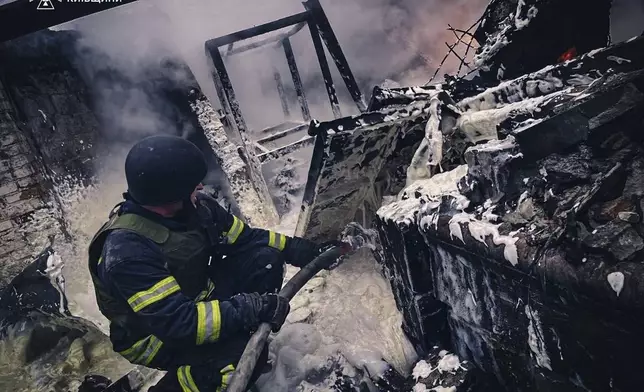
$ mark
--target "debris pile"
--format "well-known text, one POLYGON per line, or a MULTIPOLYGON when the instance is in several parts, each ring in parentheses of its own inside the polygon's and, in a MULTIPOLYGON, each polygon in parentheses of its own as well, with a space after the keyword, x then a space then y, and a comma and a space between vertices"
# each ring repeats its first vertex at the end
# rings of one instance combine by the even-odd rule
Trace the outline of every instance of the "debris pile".
POLYGON ((476 57, 479 74, 467 79, 447 77, 444 84, 410 88, 375 88, 367 112, 357 116, 312 125, 310 133, 318 135, 297 233, 314 239, 334 237, 340 224, 366 217, 374 207, 381 242, 376 252, 404 318, 403 329, 423 358, 436 346, 447 347, 487 375, 487 381, 502 390, 636 390, 643 380, 638 371, 636 352, 644 347, 641 291, 639 281, 644 278, 644 242, 642 177, 644 164, 644 38, 636 38, 608 47, 608 1, 584 8, 580 2, 522 1, 492 1, 475 35, 480 44, 476 57), (552 21, 569 20, 567 26, 552 21))
MULTIPOLYGON (((503 83, 455 103, 442 99, 442 106, 458 114, 455 128, 425 134, 438 140, 433 151, 440 151, 446 133, 459 133, 471 143, 463 155, 465 165, 431 176, 433 168, 455 163, 428 161, 429 175, 411 182, 394 201, 378 209, 378 225, 382 242, 381 260, 405 318, 404 328, 422 353, 435 344, 448 345, 494 378, 503 389, 519 391, 585 388, 589 390, 633 389, 643 381, 634 364, 638 362, 633 347, 644 347, 640 332, 644 321, 639 315, 644 304, 639 282, 644 276, 644 247, 642 218, 644 151, 644 39, 638 38, 616 46, 594 50, 578 58, 503 83)), ((448 124, 441 117, 427 123, 448 124)))
POLYGON ((418 362, 413 369, 412 374, 415 384, 412 388, 412 392, 456 392, 469 391, 475 383, 476 369, 473 365, 466 361, 461 361, 458 356, 445 350, 442 350, 438 347, 434 347, 429 354, 426 359, 418 362))

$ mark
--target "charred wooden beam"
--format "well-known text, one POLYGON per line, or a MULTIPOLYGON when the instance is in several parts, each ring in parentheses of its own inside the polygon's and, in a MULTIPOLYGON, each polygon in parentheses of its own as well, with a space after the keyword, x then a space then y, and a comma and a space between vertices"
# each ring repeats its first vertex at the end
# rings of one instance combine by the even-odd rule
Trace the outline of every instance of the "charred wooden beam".
POLYGON ((437 88, 434 86, 410 87, 400 88, 383 88, 379 86, 374 87, 368 107, 367 111, 377 111, 389 106, 400 105, 408 105, 416 101, 423 101, 428 99, 437 92, 437 88))
POLYGON ((285 93, 284 87, 279 70, 275 67, 273 71, 274 74, 274 78, 276 85, 282 108, 285 117, 290 117, 290 112, 288 103, 288 99, 285 93))
POLYGON ((292 36, 297 33, 304 28, 307 24, 306 22, 302 22, 295 26, 287 32, 279 34, 269 38, 262 40, 237 48, 233 48, 234 43, 230 43, 225 56, 228 56, 242 53, 274 43, 279 43, 283 40, 292 36))
POLYGON ((296 92, 297 94, 302 113, 302 117, 305 122, 309 122, 311 118, 310 112, 306 98, 301 78, 291 44, 289 38, 285 38, 282 42, 283 47, 296 92))
POLYGON ((299 132, 303 130, 309 126, 308 124, 302 124, 276 133, 257 140, 256 142, 260 144, 268 143, 269 142, 280 139, 289 135, 299 132))
POLYGON ((303 2, 304 5, 311 14, 312 19, 316 25, 322 39, 325 43, 354 101, 361 112, 366 111, 366 104, 362 93, 349 66, 348 62, 335 35, 327 17, 319 1, 320 0, 308 0, 303 2))
POLYGON ((273 160, 278 159, 288 154, 298 150, 302 148, 314 144, 315 138, 313 137, 307 137, 295 142, 271 151, 258 155, 258 158, 262 164, 273 160))
POLYGON ((335 118, 340 118, 342 115, 334 84, 333 79, 326 57, 323 44, 320 37, 317 27, 313 24, 309 23, 309 27, 311 36, 318 59, 323 77, 332 110, 335 118))
POLYGON ((293 15, 247 29, 239 31, 207 41, 206 45, 212 47, 219 47, 231 44, 232 43, 250 38, 261 35, 283 28, 309 21, 309 12, 303 12, 293 15))
POLYGON ((214 40, 206 42, 206 51, 209 54, 215 69, 215 73, 213 76, 217 93, 223 108, 227 114, 231 115, 235 122, 238 131, 241 135, 243 139, 248 131, 239 103, 236 98, 233 86, 226 68, 218 46, 214 46, 210 43, 214 40))
POLYGON ((261 154, 271 152, 267 148, 256 142, 254 144, 256 150, 256 154, 261 154))

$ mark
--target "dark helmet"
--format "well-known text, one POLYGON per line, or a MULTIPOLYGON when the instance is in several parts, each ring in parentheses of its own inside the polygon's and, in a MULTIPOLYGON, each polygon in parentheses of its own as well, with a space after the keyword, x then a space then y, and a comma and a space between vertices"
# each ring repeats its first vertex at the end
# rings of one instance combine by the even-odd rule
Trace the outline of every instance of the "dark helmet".
POLYGON ((140 141, 133 146, 126 157, 125 170, 129 195, 137 202, 144 205, 159 205, 184 200, 189 197, 195 188, 204 178, 207 172, 207 164, 201 151, 191 142, 176 136, 151 136, 140 141))

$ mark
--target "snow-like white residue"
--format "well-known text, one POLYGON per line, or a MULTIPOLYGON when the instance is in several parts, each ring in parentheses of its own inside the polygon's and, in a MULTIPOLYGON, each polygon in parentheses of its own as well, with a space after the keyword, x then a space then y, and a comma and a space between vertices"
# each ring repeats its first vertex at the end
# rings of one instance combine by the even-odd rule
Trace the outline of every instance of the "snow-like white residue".
POLYGON ((599 48, 589 51, 591 52, 586 53, 583 57, 587 57, 594 58, 595 55, 604 51, 608 48, 604 47, 603 48, 599 48))
POLYGON ((457 184, 459 180, 467 174, 467 165, 461 165, 450 171, 439 173, 431 178, 417 181, 401 191, 397 201, 383 206, 376 212, 381 219, 392 220, 398 223, 403 223, 410 224, 415 222, 415 214, 421 206, 421 200, 414 197, 415 193, 420 193, 425 200, 424 201, 438 207, 438 204, 431 203, 433 198, 443 195, 448 195, 461 196, 461 203, 466 204, 463 196, 458 191, 457 184), (402 200, 402 195, 406 195, 410 196, 406 200, 402 200))
POLYGON ((44 272, 48 277, 53 287, 58 291, 60 296, 59 309, 60 313, 64 315, 65 307, 64 309, 65 300, 64 302, 65 294, 65 280, 63 274, 64 263, 62 259, 58 254, 55 253, 50 255, 47 260, 47 267, 44 272))
POLYGON ((449 387, 438 386, 429 390, 429 392, 457 392, 457 390, 455 386, 449 387))
POLYGON ((522 9, 525 5, 525 0, 519 0, 517 6, 517 10, 515 16, 515 26, 518 31, 528 26, 531 21, 538 13, 538 9, 533 6, 527 11, 525 19, 521 17, 522 9))
POLYGON ((43 122, 47 122, 47 115, 40 109, 38 109, 38 113, 39 111, 40 113, 41 114, 43 118, 43 122))
POLYGON ((504 121, 509 118, 522 114, 531 114, 540 111, 540 106, 548 102, 557 93, 529 99, 504 105, 491 109, 466 112, 457 120, 457 126, 468 138, 471 142, 476 143, 481 141, 497 139, 497 127, 504 121))
POLYGON ((497 80, 502 80, 504 76, 506 68, 503 64, 500 64, 498 69, 497 72, 497 80))
POLYGON ((424 360, 420 360, 415 366, 412 372, 412 375, 415 381, 421 378, 426 378, 431 374, 432 370, 432 368, 430 364, 426 361, 424 360))
POLYGON ((412 392, 428 392, 428 391, 427 387, 423 384, 421 383, 416 383, 412 389, 412 392))
POLYGON ((482 48, 481 52, 474 56, 474 67, 481 67, 485 66, 487 61, 492 57, 498 53, 499 51, 510 43, 506 35, 510 30, 512 26, 510 24, 506 24, 498 33, 487 37, 486 41, 482 48))
POLYGON ((525 313, 529 320, 528 331, 528 343, 534 358, 536 361, 538 366, 547 369, 552 370, 551 365, 550 358, 547 352, 543 338, 544 334, 540 318, 537 312, 532 309, 529 305, 525 305, 525 313))
POLYGON ((621 272, 615 272, 608 274, 607 279, 607 280, 611 287, 615 292, 617 296, 619 296, 623 288, 625 278, 623 273, 621 272))
POLYGON ((460 360, 458 356, 453 354, 447 354, 441 358, 437 366, 440 373, 447 372, 454 372, 461 367, 460 360))
POLYGON ((573 74, 567 81, 568 84, 573 86, 577 86, 581 85, 583 86, 587 86, 594 82, 596 79, 591 77, 587 74, 582 75, 578 74, 573 74))
MULTIPOLYGON (((273 362, 273 369, 260 378, 258 385, 260 391, 284 391, 299 390, 332 391, 334 386, 325 384, 332 381, 329 377, 322 385, 316 383, 311 389, 306 377, 325 367, 331 357, 344 359, 342 374, 354 378, 357 370, 376 376, 386 370, 389 364, 403 374, 410 374, 413 365, 418 359, 411 345, 400 328, 402 316, 397 309, 389 284, 381 275, 370 251, 363 249, 350 256, 333 271, 323 271, 305 285, 291 302, 291 313, 286 323, 270 344, 270 356, 273 362)), ((293 230, 292 221, 279 227, 279 231, 291 236, 293 230)), ((286 276, 287 280, 296 273, 298 269, 288 266, 286 276)))
POLYGON ((414 181, 431 177, 431 167, 440 164, 442 157, 442 152, 443 136, 440 127, 441 116, 440 109, 441 102, 436 91, 430 100, 429 113, 430 113, 425 130, 425 135, 414 155, 407 170, 406 182, 407 186, 411 185, 414 181))
POLYGON ((631 63, 631 60, 612 55, 608 56, 607 55, 607 59, 610 61, 613 61, 619 64, 620 65, 624 63, 631 63))
POLYGON ((486 238, 492 235, 492 240, 495 245, 504 245, 504 258, 514 266, 518 265, 518 257, 516 245, 517 237, 508 236, 499 234, 498 227, 501 225, 496 225, 475 219, 472 215, 465 213, 458 213, 452 217, 449 223, 450 236, 458 237, 461 241, 465 242, 463 236, 463 225, 466 224, 470 234, 474 239, 486 245, 486 238))
POLYGON ((452 239, 455 237, 459 239, 464 243, 465 243, 463 236, 463 235, 460 224, 461 222, 452 218, 449 223, 450 236, 452 239))

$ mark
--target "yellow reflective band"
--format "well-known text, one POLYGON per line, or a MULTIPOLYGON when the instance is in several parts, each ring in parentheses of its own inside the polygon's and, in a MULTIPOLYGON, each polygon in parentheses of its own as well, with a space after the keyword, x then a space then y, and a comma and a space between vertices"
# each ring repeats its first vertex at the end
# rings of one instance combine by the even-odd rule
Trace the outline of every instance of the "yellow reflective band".
POLYGON ((103 260, 102 256, 100 257, 99 258, 97 264, 98 265, 100 265, 101 264, 103 260))
POLYGON ((199 302, 204 300, 208 298, 211 295, 215 288, 215 284, 209 279, 207 279, 207 285, 206 289, 199 294, 195 299, 195 302, 199 302))
POLYGON ((281 252, 282 251, 285 249, 286 243, 286 237, 285 235, 279 234, 279 241, 278 248, 281 252))
POLYGON ((234 244, 237 240, 244 228, 244 223, 239 219, 235 216, 233 216, 233 223, 230 229, 225 235, 227 236, 229 245, 230 244, 234 244))
POLYGON ((119 352, 125 358, 132 363, 147 366, 151 363, 159 351, 163 344, 164 343, 153 335, 151 335, 135 343, 133 346, 126 350, 119 352))
POLYGON ((232 363, 221 370, 220 373, 223 374, 227 373, 232 372, 236 369, 232 363))
POLYGON ((216 301, 201 302, 197 303, 197 329, 196 344, 199 345, 206 343, 214 342, 219 339, 221 328, 221 314, 219 305, 219 301, 215 300, 216 301))
POLYGON ((183 392, 199 392, 199 390, 195 383, 190 371, 191 366, 183 366, 178 368, 177 373, 177 377, 183 392))
POLYGON ((269 238, 268 245, 275 248, 276 241, 275 237, 276 237, 275 233, 271 231, 269 231, 269 238))
POLYGON ((268 245, 281 251, 283 251, 285 247, 286 243, 286 236, 282 235, 283 234, 272 232, 274 231, 269 231, 269 238, 268 245))
POLYGON ((137 312, 152 304, 161 300, 176 292, 180 291, 180 287, 173 276, 171 276, 162 280, 147 290, 135 294, 127 300, 134 312, 137 312))
POLYGON ((233 365, 231 364, 222 369, 220 372, 222 374, 222 378, 221 385, 217 388, 216 392, 223 392, 228 386, 233 373, 235 369, 233 365))

